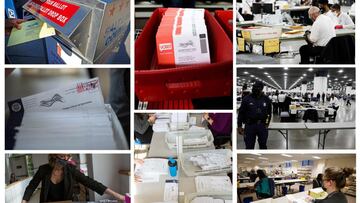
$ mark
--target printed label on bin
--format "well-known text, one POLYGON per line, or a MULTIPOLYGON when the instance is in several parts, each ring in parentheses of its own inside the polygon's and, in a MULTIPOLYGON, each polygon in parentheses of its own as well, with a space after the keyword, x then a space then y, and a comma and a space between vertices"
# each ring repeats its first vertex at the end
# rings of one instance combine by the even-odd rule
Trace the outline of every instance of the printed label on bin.
POLYGON ((80 7, 76 5, 72 4, 59 0, 30 0, 24 7, 27 9, 32 11, 44 17, 62 27, 64 27, 72 17, 73 17, 80 7))

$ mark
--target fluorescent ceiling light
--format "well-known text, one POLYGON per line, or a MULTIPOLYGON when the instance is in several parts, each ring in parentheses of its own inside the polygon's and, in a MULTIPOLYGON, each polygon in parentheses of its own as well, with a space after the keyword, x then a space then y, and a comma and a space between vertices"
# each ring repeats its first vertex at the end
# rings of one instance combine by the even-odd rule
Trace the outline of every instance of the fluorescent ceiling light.
POLYGON ((281 156, 288 157, 294 157, 291 155, 285 154, 281 154, 281 156))

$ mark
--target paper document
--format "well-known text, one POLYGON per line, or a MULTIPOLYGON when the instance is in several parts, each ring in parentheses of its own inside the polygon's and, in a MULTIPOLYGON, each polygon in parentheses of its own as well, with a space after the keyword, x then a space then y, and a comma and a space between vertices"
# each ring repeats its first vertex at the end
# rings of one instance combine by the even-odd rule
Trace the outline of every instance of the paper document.
POLYGON ((164 201, 178 201, 178 193, 179 195, 178 188, 178 181, 176 180, 166 180, 164 191, 164 201))
POLYGON ((9 102, 11 114, 16 115, 23 112, 21 119, 21 125, 17 127, 15 149, 105 149, 116 149, 116 143, 115 143, 111 117, 108 110, 105 106, 98 78, 88 80, 68 85, 62 88, 57 89, 26 97, 13 101, 9 102))
POLYGON ((19 31, 17 28, 13 28, 10 35, 7 46, 12 46, 24 43, 43 38, 52 36, 56 34, 54 28, 50 26, 46 23, 40 20, 30 20, 32 21, 28 21, 21 23, 21 28, 19 31))
POLYGON ((197 176, 196 178, 195 176, 196 191, 200 193, 202 192, 207 193, 211 192, 212 193, 227 193, 231 194, 232 190, 232 186, 230 178, 227 176, 197 176))
POLYGON ((159 179, 160 175, 167 175, 168 173, 168 159, 152 158, 150 159, 144 159, 144 163, 141 165, 137 165, 135 169, 135 174, 141 177, 141 179, 143 183, 148 182, 146 183, 153 182, 159 182, 159 179))

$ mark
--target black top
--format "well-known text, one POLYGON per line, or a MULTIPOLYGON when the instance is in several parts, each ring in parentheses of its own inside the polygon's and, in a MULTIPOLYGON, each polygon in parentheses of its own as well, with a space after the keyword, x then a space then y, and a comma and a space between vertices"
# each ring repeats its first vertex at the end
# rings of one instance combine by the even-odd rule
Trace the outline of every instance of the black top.
POLYGON ((249 95, 244 97, 241 104, 238 115, 238 126, 241 127, 243 123, 248 124, 249 124, 260 121, 263 123, 269 124, 269 123, 271 119, 272 103, 268 96, 266 96, 262 94, 259 98, 252 94, 249 95))
MULTIPOLYGON (((107 187, 102 184, 83 174, 72 165, 64 165, 64 179, 63 181, 64 187, 63 200, 72 200, 74 192, 74 186, 76 182, 80 183, 101 195, 103 195, 107 187)), ((33 193, 38 186, 41 181, 40 202, 49 202, 49 196, 51 180, 51 175, 53 168, 48 164, 44 165, 40 166, 33 178, 30 182, 25 191, 23 198, 23 200, 29 201, 33 193)))
POLYGON ((315 203, 346 203, 348 202, 345 195, 341 192, 335 192, 328 194, 328 195, 325 199, 319 200, 315 200, 315 203))
MULTIPOLYGON (((68 199, 64 199, 64 180, 56 184, 55 184, 50 180, 49 188, 48 199, 47 201, 55 202, 56 201, 64 201, 68 199)), ((71 200, 70 198, 69 200, 71 200)))

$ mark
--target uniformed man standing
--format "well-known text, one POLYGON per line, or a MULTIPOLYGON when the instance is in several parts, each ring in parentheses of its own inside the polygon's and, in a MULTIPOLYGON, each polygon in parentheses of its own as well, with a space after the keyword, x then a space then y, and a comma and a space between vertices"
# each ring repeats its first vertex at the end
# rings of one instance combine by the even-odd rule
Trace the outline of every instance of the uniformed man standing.
POLYGON ((268 130, 268 126, 270 122, 271 118, 272 105, 269 97, 265 96, 262 91, 264 86, 262 82, 258 81, 253 85, 251 94, 243 98, 239 111, 238 118, 238 130, 239 134, 244 135, 244 139, 246 147, 246 149, 254 149, 257 135, 258 141, 260 149, 267 149, 268 130), (245 123, 245 131, 242 126, 245 123))

